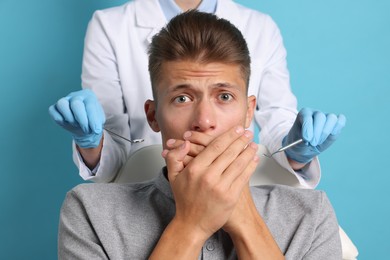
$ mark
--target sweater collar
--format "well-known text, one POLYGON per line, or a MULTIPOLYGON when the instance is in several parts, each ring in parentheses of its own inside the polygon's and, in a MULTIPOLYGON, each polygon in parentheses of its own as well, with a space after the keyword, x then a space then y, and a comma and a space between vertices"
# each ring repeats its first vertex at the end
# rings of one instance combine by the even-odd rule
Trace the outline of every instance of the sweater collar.
POLYGON ((154 183, 155 187, 159 190, 167 197, 173 200, 175 200, 174 199, 171 187, 167 177, 168 175, 166 166, 165 165, 160 171, 159 175, 154 179, 154 183))

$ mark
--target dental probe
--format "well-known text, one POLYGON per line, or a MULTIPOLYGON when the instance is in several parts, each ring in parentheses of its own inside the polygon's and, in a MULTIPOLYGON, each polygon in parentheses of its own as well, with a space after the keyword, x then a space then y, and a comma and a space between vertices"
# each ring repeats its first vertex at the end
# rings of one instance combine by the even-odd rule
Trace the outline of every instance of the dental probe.
POLYGON ((280 148, 276 151, 269 155, 263 154, 263 156, 270 158, 277 153, 281 152, 298 144, 304 141, 302 140, 304 139, 300 139, 296 141, 295 141, 292 143, 280 148))
POLYGON ((112 134, 127 141, 131 143, 140 143, 144 141, 144 139, 140 138, 142 139, 137 139, 131 140, 124 137, 116 133, 112 132, 113 131, 106 129, 108 128, 103 128, 103 129, 112 134))

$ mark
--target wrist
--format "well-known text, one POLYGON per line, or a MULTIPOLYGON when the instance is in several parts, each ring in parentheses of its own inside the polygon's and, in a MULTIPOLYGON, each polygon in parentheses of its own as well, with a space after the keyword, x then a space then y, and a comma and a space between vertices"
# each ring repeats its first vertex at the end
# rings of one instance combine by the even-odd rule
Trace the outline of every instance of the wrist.
POLYGON ((194 225, 189 224, 188 221, 182 221, 176 217, 175 216, 171 222, 170 221, 169 227, 170 229, 176 237, 181 237, 181 239, 190 245, 195 246, 201 248, 206 241, 212 234, 208 234, 201 229, 194 225))
POLYGON ((93 169, 96 167, 100 160, 103 147, 103 138, 102 138, 99 143, 97 147, 93 148, 84 148, 80 147, 76 142, 76 148, 78 151, 84 163, 88 168, 92 170, 93 169))
POLYGON ((78 147, 85 149, 92 148, 97 148, 101 142, 102 140, 103 133, 102 132, 98 134, 96 134, 94 133, 82 136, 75 136, 74 134, 73 138, 78 147))
POLYGON ((198 231, 184 222, 179 221, 174 218, 165 229, 152 253, 149 259, 151 260, 158 259, 197 259, 202 247, 207 239, 202 233, 198 231))
POLYGON ((305 163, 301 163, 291 159, 287 157, 287 159, 289 163, 293 170, 295 170, 295 171, 303 169, 308 163, 309 163, 311 162, 305 163))
MULTIPOLYGON (((316 155, 309 145, 308 145, 304 142, 301 143, 296 145, 285 150, 284 152, 287 158, 289 163, 294 170, 298 170, 302 168, 307 164, 311 162, 311 161, 316 155)), ((285 146, 294 142, 297 138, 296 139, 292 138, 287 135, 283 138, 282 142, 282 146, 285 146)))
POLYGON ((245 237, 248 232, 251 232, 261 218, 254 203, 250 190, 249 185, 247 185, 242 191, 240 199, 237 204, 229 220, 223 227, 224 231, 228 233, 232 238, 234 237, 238 239, 245 237))
POLYGON ((232 240, 237 253, 239 259, 270 259, 274 260, 279 259, 284 259, 283 255, 280 250, 278 246, 266 224, 262 218, 259 214, 255 214, 253 217, 248 220, 246 224, 230 233, 229 234, 232 240))

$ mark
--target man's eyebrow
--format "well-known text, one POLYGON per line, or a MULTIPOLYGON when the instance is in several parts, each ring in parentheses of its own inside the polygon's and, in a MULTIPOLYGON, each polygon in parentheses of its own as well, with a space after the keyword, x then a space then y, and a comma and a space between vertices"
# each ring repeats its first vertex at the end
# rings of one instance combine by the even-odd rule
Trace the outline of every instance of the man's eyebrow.
POLYGON ((217 83, 212 85, 212 87, 223 88, 237 88, 235 89, 239 88, 239 86, 233 85, 227 82, 223 82, 221 83, 217 83))
POLYGON ((190 84, 179 84, 181 85, 177 85, 173 87, 168 90, 170 92, 174 92, 179 91, 184 89, 188 89, 192 87, 191 86, 190 84))
MULTIPOLYGON (((239 90, 240 88, 239 86, 231 84, 227 82, 219 82, 221 83, 216 83, 209 86, 211 88, 216 89, 220 88, 235 89, 239 90)), ((168 92, 175 92, 184 90, 189 89, 196 89, 196 87, 195 87, 190 84, 179 84, 169 89, 168 92)))
POLYGON ((214 90, 218 90, 220 89, 235 92, 241 92, 246 90, 244 89, 242 89, 242 87, 238 85, 229 83, 227 82, 223 82, 219 83, 213 84, 209 87, 212 88, 214 90))

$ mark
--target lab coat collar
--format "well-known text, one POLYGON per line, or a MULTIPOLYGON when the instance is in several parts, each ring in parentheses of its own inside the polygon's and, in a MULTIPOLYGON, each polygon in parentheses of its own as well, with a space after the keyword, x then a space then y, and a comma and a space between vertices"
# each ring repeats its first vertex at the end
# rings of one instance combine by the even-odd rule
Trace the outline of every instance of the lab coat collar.
POLYGON ((134 5, 135 3, 135 12, 137 25, 141 27, 158 29, 158 30, 162 27, 167 23, 166 19, 157 0, 135 0, 134 5))
MULTIPOLYGON (((157 0, 135 0, 135 4, 136 16, 137 25, 141 27, 154 28, 160 29, 162 27, 167 23, 167 21, 157 0)), ((238 7, 237 9, 237 4, 230 0, 218 0, 215 14, 219 17, 224 18, 230 21, 237 26, 241 25, 240 20, 240 15, 238 7)))

